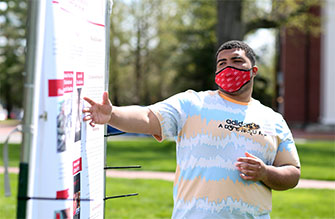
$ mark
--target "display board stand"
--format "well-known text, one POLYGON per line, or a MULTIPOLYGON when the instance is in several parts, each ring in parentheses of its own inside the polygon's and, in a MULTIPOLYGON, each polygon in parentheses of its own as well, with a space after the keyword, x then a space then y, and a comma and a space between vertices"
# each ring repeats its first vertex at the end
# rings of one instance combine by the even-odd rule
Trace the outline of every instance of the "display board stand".
POLYGON ((83 1, 53 0, 41 1, 37 0, 32 0, 28 3, 29 8, 26 73, 25 86, 22 153, 20 164, 17 218, 104 218, 105 186, 105 172, 106 141, 104 137, 107 128, 103 126, 91 127, 82 121, 82 110, 86 104, 82 98, 86 96, 97 101, 101 101, 101 94, 108 88, 109 32, 110 4, 108 0, 83 1))

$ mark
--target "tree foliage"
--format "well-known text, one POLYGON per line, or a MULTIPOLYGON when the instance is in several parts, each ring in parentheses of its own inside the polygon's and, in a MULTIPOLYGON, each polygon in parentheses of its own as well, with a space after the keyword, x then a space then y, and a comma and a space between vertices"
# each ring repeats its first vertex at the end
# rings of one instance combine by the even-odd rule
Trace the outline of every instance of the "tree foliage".
POLYGON ((244 8, 249 8, 249 12, 245 11, 246 15, 248 12, 249 21, 245 21, 245 33, 248 33, 257 29, 262 28, 285 28, 296 29, 302 32, 314 32, 314 34, 320 34, 320 18, 316 15, 310 12, 315 8, 322 6, 322 2, 319 0, 271 0, 271 10, 265 11, 260 12, 259 8, 253 7, 251 1, 245 1, 244 4, 245 4, 244 8))
MULTIPOLYGON (((118 26, 119 32, 112 32, 111 41, 118 39, 120 34, 128 37, 124 41, 116 40, 123 43, 114 48, 117 52, 111 55, 112 59, 117 67, 111 67, 112 74, 110 83, 112 88, 111 95, 115 104, 130 104, 137 103, 146 105, 168 97, 176 93, 189 89, 200 90, 215 89, 214 77, 215 67, 215 52, 219 45, 227 40, 236 39, 243 40, 247 34, 251 33, 261 28, 299 27, 310 8, 315 5, 315 0, 298 1, 286 0, 281 1, 271 0, 258 1, 236 0, 199 0, 195 1, 175 0, 166 1, 144 0, 136 0, 128 1, 114 0, 115 12, 110 19, 114 25, 112 29, 118 26), (259 5, 265 2, 270 6, 266 9, 259 5), (117 59, 112 57, 117 55, 117 59)), ((273 92, 267 88, 271 83, 268 76, 259 73, 255 80, 254 98, 259 98, 267 105, 271 105, 273 92)), ((261 67, 274 73, 274 67, 261 67)), ((264 65, 259 55, 258 63, 264 65)))
POLYGON ((187 89, 202 90, 213 89, 214 87, 216 40, 215 30, 216 22, 216 18, 215 1, 200 0, 195 2, 191 1, 179 2, 179 9, 189 8, 186 12, 180 10, 179 13, 182 13, 180 17, 179 25, 176 30, 176 35, 179 42, 178 51, 178 57, 174 63, 173 63, 177 73, 174 82, 174 91, 177 92, 183 91, 187 89))
MULTIPOLYGON (((243 40, 247 34, 252 33, 260 28, 270 28, 279 29, 284 27, 319 34, 320 19, 310 14, 311 8, 319 6, 321 0, 263 0, 259 1, 239 0, 171 0, 167 1, 153 0, 114 0, 112 14, 110 20, 110 66, 109 89, 112 100, 115 105, 141 104, 145 105, 153 103, 166 98, 178 92, 188 89, 200 90, 215 89, 214 77, 215 67, 215 52, 219 45, 225 41, 233 39, 243 40), (263 3, 271 6, 267 8, 259 7, 263 3)), ((25 40, 25 27, 27 7, 26 1, 12 0, 0 2, 0 100, 7 105, 9 113, 14 106, 21 107, 23 96, 23 77, 25 56, 24 52, 25 40)), ((254 94, 256 98, 264 99, 267 105, 270 105, 272 93, 265 89, 271 83, 262 74, 256 77, 254 94)), ((272 67, 261 68, 270 71, 274 71, 272 67)))
POLYGON ((110 94, 113 100, 116 105, 136 104, 148 104, 160 100, 170 94, 171 77, 175 72, 171 67, 171 62, 175 58, 176 48, 178 43, 172 30, 176 24, 174 8, 177 8, 175 1, 168 2, 149 0, 138 1, 134 0, 127 3, 127 4, 122 1, 114 1, 113 10, 111 18, 111 55, 110 94))
POLYGON ((13 0, 9 0, 1 2, 0 11, 0 100, 2 100, 10 116, 10 114, 14 106, 18 107, 22 107, 23 99, 24 63, 25 59, 24 55, 25 41, 25 33, 26 11, 27 5, 25 1, 13 0))

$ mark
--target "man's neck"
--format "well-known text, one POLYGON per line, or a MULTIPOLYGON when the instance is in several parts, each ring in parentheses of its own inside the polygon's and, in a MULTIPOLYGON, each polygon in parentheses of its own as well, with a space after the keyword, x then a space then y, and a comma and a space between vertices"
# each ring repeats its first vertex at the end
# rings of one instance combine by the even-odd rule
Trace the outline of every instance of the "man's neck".
POLYGON ((238 95, 234 95, 230 94, 224 92, 219 89, 219 91, 221 94, 222 95, 229 98, 239 102, 248 103, 251 101, 251 92, 252 94, 251 90, 250 92, 247 91, 242 93, 238 95))
POLYGON ((230 94, 223 91, 219 88, 219 92, 224 96, 236 101, 244 103, 248 103, 252 100, 251 99, 253 88, 253 76, 249 83, 245 84, 238 92, 234 94, 230 94))

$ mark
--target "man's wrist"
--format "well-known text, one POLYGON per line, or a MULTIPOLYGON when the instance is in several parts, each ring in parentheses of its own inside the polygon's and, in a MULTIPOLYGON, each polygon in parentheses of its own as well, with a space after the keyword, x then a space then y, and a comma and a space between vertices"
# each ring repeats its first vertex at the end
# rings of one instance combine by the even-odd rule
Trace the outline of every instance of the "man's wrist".
POLYGON ((264 165, 264 170, 263 175, 261 180, 264 184, 268 185, 269 181, 269 176, 271 169, 273 166, 271 165, 264 165))
POLYGON ((111 109, 108 123, 111 124, 112 124, 113 119, 115 116, 115 108, 117 107, 113 106, 111 109))

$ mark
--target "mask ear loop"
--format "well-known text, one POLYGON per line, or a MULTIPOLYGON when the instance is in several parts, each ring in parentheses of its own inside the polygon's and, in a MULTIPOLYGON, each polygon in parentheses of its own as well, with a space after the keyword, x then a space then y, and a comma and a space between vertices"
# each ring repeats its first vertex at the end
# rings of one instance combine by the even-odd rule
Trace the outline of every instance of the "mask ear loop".
POLYGON ((257 72, 258 68, 255 66, 253 66, 250 70, 251 73, 250 78, 252 78, 252 76, 256 77, 257 76, 257 72), (256 68, 256 71, 252 70, 255 68, 256 68))

